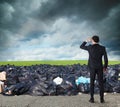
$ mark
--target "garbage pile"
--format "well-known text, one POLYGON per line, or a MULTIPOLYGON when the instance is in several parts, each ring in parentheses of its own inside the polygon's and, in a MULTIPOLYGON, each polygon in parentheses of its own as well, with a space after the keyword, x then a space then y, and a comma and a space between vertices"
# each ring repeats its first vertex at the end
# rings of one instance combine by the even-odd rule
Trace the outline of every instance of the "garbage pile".
MULTIPOLYGON (((78 64, 70 65, 62 66, 64 65, 51 65, 43 64, 41 65, 23 66, 5 65, 1 65, 0 67, 0 71, 6 71, 7 77, 6 83, 7 85, 4 91, 5 92, 9 90, 13 91, 12 92, 12 94, 16 95, 27 94, 35 96, 56 95, 76 95, 80 92, 85 93, 89 93, 90 89, 90 75, 87 65, 82 65, 78 64)), ((106 92, 115 92, 120 93, 120 66, 119 64, 117 65, 110 65, 109 64, 108 71, 104 73, 104 87, 106 92)), ((96 77, 95 86, 95 93, 98 93, 99 91, 97 79, 96 77)))

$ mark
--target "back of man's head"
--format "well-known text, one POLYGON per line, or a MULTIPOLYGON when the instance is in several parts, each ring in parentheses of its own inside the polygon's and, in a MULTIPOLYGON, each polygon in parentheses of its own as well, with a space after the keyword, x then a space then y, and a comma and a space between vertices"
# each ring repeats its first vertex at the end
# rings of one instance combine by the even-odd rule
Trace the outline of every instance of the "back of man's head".
POLYGON ((97 43, 99 42, 99 37, 96 35, 95 34, 92 38, 93 41, 97 43))

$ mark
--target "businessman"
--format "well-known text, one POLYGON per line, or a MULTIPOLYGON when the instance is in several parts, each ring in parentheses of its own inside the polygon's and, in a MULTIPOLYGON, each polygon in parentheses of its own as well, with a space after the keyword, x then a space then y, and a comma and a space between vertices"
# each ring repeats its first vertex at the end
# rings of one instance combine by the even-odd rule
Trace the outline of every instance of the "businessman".
POLYGON ((94 37, 88 39, 81 44, 80 48, 88 51, 89 55, 88 65, 90 72, 90 98, 89 102, 94 103, 94 83, 96 75, 97 75, 99 84, 100 94, 100 102, 102 103, 106 102, 104 100, 104 93, 103 78, 103 71, 106 71, 108 64, 108 59, 105 47, 100 45, 99 42, 99 37, 95 35, 96 36, 92 36, 94 37), (90 45, 86 45, 87 43, 88 42, 92 42, 92 44, 90 45), (104 65, 102 62, 102 57, 104 57, 104 65))

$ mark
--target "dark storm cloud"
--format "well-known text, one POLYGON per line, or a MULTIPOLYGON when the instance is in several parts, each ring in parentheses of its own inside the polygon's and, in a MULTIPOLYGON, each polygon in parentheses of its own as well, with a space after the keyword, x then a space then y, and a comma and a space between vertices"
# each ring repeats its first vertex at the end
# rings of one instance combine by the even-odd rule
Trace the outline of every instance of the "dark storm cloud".
POLYGON ((120 0, 52 0, 48 0, 48 2, 44 3, 40 9, 38 16, 41 19, 45 21, 48 20, 52 20, 54 21, 60 17, 67 17, 70 21, 71 19, 75 22, 76 20, 77 24, 79 22, 85 21, 89 22, 90 25, 91 23, 91 27, 102 34, 104 34, 102 36, 106 36, 102 38, 104 42, 103 43, 108 47, 108 51, 113 51, 118 55, 120 55, 120 18, 120 0))
POLYGON ((40 9, 39 13, 39 17, 42 19, 47 19, 47 20, 51 19, 55 20, 53 19, 61 17, 63 16, 64 18, 65 16, 69 18, 75 16, 81 20, 82 18, 82 20, 95 21, 104 19, 108 15, 109 11, 117 5, 120 1, 118 0, 48 0, 48 2, 44 3, 40 9))
POLYGON ((13 34, 17 33, 17 32, 21 27, 21 26, 27 19, 27 15, 25 13, 24 8, 24 4, 23 0, 21 0, 21 3, 20 1, 12 0, 0 0, 0 49, 9 47, 10 39, 9 41, 10 36, 16 36, 13 34), (12 34, 14 35, 10 35, 10 33, 12 34), (9 36, 8 34, 9 31, 9 36))
POLYGON ((17 27, 17 22, 18 24, 19 20, 17 17, 14 17, 18 15, 18 17, 21 16, 17 13, 16 12, 16 8, 14 8, 14 0, 1 0, 0 3, 0 28, 3 29, 7 30, 11 30, 17 27))
POLYGON ((17 0, 0 0, 0 4, 8 2, 6 3, 10 3, 10 4, 15 2, 17 0))
POLYGON ((109 51, 116 51, 114 52, 118 55, 120 55, 120 41, 119 43, 120 39, 120 4, 110 12, 112 13, 110 14, 109 15, 105 20, 105 21, 102 22, 100 26, 101 27, 100 30, 102 32, 104 32, 105 39, 104 42, 105 43, 108 48, 109 46, 109 51))
MULTIPOLYGON (((33 2, 33 0, 0 0, 0 51, 3 50, 7 50, 11 43, 10 36, 16 36, 17 32, 21 29, 22 25, 30 18, 36 20, 40 19, 39 20, 47 23, 48 21, 48 25, 49 27, 49 22, 52 22, 52 24, 58 19, 62 17, 64 18, 64 17, 71 21, 73 21, 73 23, 78 23, 79 26, 81 24, 80 23, 84 21, 88 23, 91 27, 101 34, 102 34, 103 43, 109 48, 108 51, 114 51, 115 55, 120 55, 120 47, 119 49, 120 43, 120 0, 48 0, 47 2, 43 2, 40 7, 35 10, 31 7, 33 2)), ((23 38, 23 41, 28 41, 33 39, 36 35, 38 38, 41 32, 37 31, 37 33, 33 31, 26 33, 26 38, 23 38)), ((42 0, 35 0, 35 2, 36 2, 40 1, 42 0)), ((0 56, 0 59, 2 59, 2 56, 0 56)), ((75 43, 78 44, 79 42, 76 43, 76 40, 75 43)), ((87 30, 87 25, 86 28, 87 30)))

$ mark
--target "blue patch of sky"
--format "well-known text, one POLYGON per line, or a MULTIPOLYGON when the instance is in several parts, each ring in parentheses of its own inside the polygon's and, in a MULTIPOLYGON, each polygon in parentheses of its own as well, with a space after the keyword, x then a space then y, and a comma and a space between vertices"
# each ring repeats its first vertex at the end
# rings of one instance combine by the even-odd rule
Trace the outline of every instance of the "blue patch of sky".
POLYGON ((45 34, 45 32, 35 31, 31 31, 33 32, 29 32, 24 39, 20 40, 23 41, 29 41, 33 39, 34 38, 38 38, 43 35, 45 34))

